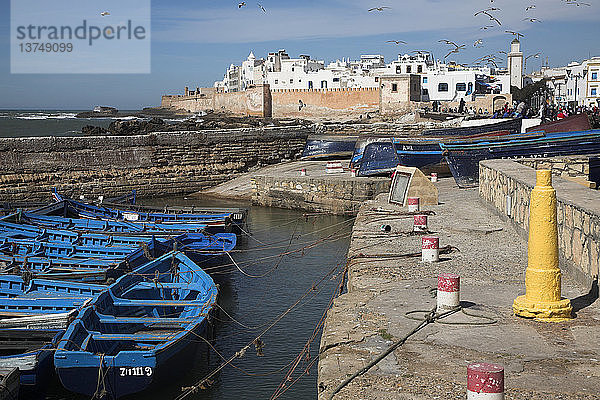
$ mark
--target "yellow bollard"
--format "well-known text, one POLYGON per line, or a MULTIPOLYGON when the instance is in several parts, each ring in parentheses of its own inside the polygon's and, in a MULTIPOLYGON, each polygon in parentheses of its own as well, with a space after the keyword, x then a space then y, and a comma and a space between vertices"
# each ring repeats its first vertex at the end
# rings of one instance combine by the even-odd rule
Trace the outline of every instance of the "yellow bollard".
POLYGON ((559 268, 556 193, 552 185, 552 176, 550 170, 537 170, 536 175, 536 185, 531 194, 529 224, 528 263, 525 280, 526 294, 515 299, 513 305, 513 310, 515 314, 522 317, 533 318, 537 320, 558 322, 571 319, 572 307, 569 300, 561 298, 561 272, 559 268))

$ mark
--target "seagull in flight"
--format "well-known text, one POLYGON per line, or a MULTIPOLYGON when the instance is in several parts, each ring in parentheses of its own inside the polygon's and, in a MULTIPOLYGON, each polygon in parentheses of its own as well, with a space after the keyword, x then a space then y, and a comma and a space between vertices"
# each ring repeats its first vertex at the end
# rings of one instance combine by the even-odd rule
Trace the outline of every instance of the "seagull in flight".
POLYGON ((524 18, 523 21, 526 21, 534 23, 535 22, 540 22, 542 21, 536 18, 524 18))
POLYGON ((502 51, 498 51, 499 54, 503 54, 508 55, 508 52, 504 51, 500 50, 502 51))
POLYGON ((495 26, 491 25, 488 25, 481 27, 480 30, 486 30, 490 28, 492 28, 495 26))
POLYGON ((534 9, 537 7, 533 4, 525 8, 525 11, 528 11, 532 9, 534 9))
POLYGON ((376 11, 380 11, 380 12, 384 10, 385 9, 391 9, 391 7, 385 6, 381 6, 379 7, 375 7, 368 9, 369 12, 376 11))
POLYGON ((500 26, 501 26, 501 22, 498 19, 488 12, 484 10, 481 11, 477 13, 480 14, 484 14, 488 16, 490 20, 495 22, 500 26))
POLYGON ((478 39, 474 42, 473 46, 477 48, 482 47, 483 43, 483 40, 482 39, 478 39))
POLYGON ((524 35, 518 32, 513 31, 509 30, 506 30, 505 32, 517 37, 518 40, 520 37, 524 37, 524 35))
POLYGON ((242 7, 246 6, 246 2, 242 2, 238 4, 238 8, 242 8, 242 7))
POLYGON ((500 9, 499 8, 491 7, 484 10, 481 10, 475 13, 474 16, 476 16, 482 13, 489 13, 491 11, 500 11, 500 9))
POLYGON ((105 16, 111 15, 110 14, 110 13, 106 11, 105 12, 101 12, 100 15, 104 17, 105 16))
POLYGON ((400 40, 387 40, 386 43, 396 43, 394 44, 398 45, 402 43, 403 44, 407 44, 407 42, 400 40))
POLYGON ((567 1, 567 4, 569 4, 573 5, 578 6, 578 7, 583 5, 584 6, 590 6, 592 5, 588 3, 584 3, 573 0, 574 1, 567 1))
POLYGON ((257 3, 258 7, 265 13, 268 11, 259 3, 257 3))

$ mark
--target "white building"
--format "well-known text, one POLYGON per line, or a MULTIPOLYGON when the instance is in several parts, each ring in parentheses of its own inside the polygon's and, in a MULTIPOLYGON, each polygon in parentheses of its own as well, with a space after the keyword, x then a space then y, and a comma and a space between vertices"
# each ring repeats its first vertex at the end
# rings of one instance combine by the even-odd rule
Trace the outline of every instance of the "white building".
POLYGON ((493 93, 503 94, 510 93, 510 76, 498 70, 493 70, 488 67, 468 68, 452 63, 446 64, 436 61, 430 53, 422 52, 413 55, 405 54, 386 65, 383 55, 362 55, 360 60, 352 61, 344 59, 331 62, 326 67, 324 61, 311 59, 310 56, 304 55, 291 59, 284 49, 268 54, 266 59, 257 59, 252 52, 240 67, 230 66, 223 81, 215 82, 215 87, 226 92, 243 90, 252 85, 266 83, 274 90, 360 88, 378 88, 379 77, 384 76, 408 74, 418 74, 421 78, 421 101, 445 101, 474 100, 476 96, 493 93))
POLYGON ((543 79, 547 79, 547 85, 553 94, 555 104, 561 105, 578 106, 600 106, 600 57, 594 57, 580 63, 574 61, 565 66, 553 68, 544 68, 540 71, 535 72, 526 78, 526 81, 535 82, 543 79))

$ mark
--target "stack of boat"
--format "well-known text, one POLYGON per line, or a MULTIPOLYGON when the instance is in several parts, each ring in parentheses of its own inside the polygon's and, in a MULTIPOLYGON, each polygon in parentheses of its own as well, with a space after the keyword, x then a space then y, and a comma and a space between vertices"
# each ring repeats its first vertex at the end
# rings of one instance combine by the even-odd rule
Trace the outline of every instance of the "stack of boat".
POLYGON ((425 172, 434 171, 439 173, 450 172, 460 187, 478 183, 479 161, 487 159, 502 158, 545 157, 584 154, 600 154, 600 130, 592 130, 586 114, 579 114, 558 121, 526 127, 528 120, 514 119, 500 122, 484 121, 478 125, 456 128, 437 129, 423 132, 424 137, 416 138, 390 137, 372 137, 359 140, 356 145, 350 167, 356 169, 358 177, 391 173, 397 165, 420 168, 425 172))
POLYGON ((168 375, 175 359, 187 353, 186 349, 207 334, 210 318, 216 303, 218 291, 214 280, 224 272, 224 256, 236 246, 236 232, 242 232, 247 212, 241 209, 161 210, 136 208, 120 209, 76 201, 54 193, 56 203, 29 211, 20 210, 0 219, 0 384, 6 390, 0 391, 0 398, 15 398, 19 389, 25 398, 43 394, 54 369, 63 386, 70 391, 98 398, 117 398, 144 390, 159 378, 168 375))

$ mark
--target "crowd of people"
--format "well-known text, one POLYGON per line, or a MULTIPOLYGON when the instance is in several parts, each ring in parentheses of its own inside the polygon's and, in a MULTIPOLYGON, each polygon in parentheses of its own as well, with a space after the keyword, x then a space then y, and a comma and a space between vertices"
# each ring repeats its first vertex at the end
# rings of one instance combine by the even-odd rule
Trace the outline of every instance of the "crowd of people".
POLYGON ((541 118, 543 122, 553 121, 565 118, 572 115, 583 113, 588 115, 592 128, 596 129, 600 129, 600 108, 597 106, 576 106, 578 107, 542 104, 539 109, 532 108, 524 102, 516 102, 511 106, 507 101, 502 108, 490 114, 487 109, 483 110, 481 108, 478 110, 473 107, 467 107, 462 98, 458 108, 454 108, 442 107, 440 102, 434 100, 432 108, 434 112, 446 112, 450 113, 488 116, 492 118, 541 118))

